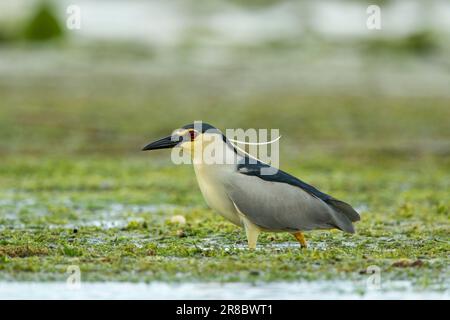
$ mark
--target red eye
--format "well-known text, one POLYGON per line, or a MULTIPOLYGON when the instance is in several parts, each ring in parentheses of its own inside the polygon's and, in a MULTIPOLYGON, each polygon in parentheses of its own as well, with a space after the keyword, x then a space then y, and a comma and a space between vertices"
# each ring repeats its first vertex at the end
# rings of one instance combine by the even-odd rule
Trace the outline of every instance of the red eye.
POLYGON ((191 130, 189 131, 190 135, 191 141, 194 141, 197 135, 195 131, 196 130, 191 130))

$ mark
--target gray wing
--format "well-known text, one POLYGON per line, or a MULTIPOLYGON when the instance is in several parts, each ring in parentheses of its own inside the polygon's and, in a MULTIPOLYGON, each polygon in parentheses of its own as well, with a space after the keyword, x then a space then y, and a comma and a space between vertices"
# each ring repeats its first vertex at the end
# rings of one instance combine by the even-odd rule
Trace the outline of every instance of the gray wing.
POLYGON ((252 222, 264 229, 283 231, 305 231, 315 229, 324 229, 337 228, 347 232, 354 232, 352 221, 359 220, 359 215, 347 204, 319 191, 313 187, 280 170, 274 175, 260 175, 261 166, 268 166, 261 163, 253 164, 240 163, 237 172, 232 175, 229 181, 228 195, 238 209, 252 222))

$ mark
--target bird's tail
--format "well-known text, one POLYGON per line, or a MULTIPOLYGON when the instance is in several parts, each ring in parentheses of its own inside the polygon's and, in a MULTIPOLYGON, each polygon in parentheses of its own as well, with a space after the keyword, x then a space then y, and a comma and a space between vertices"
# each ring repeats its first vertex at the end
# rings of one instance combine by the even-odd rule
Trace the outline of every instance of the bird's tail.
POLYGON ((335 199, 331 199, 326 202, 335 210, 336 214, 334 215, 337 228, 343 231, 351 233, 355 232, 352 222, 360 221, 360 214, 355 210, 348 204, 342 201, 335 199))

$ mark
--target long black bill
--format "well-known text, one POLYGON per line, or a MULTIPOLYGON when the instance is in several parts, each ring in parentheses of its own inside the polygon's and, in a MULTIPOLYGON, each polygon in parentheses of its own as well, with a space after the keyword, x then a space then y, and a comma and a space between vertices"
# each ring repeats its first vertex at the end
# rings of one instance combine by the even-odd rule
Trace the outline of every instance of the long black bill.
POLYGON ((154 150, 161 149, 172 148, 176 146, 180 141, 182 137, 172 136, 167 136, 151 143, 150 143, 143 148, 142 151, 154 150))

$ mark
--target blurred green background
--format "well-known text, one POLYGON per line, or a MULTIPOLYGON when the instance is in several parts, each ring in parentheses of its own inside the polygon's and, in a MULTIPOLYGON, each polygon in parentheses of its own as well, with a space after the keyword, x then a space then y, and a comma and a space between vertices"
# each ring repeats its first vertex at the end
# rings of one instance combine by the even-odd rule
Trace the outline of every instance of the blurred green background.
POLYGON ((81 12, 81 30, 69 30, 66 26, 68 1, 28 1, 0 4, 0 151, 2 155, 46 155, 117 154, 142 157, 138 149, 147 141, 195 120, 207 121, 221 128, 279 128, 283 137, 281 148, 286 157, 309 154, 309 150, 334 154, 382 153, 391 156, 433 156, 448 157, 450 130, 447 122, 450 117, 449 4, 443 1, 382 1, 382 29, 378 31, 366 29, 366 4, 361 1, 261 1, 250 5, 243 1, 114 1, 78 1, 81 12))
POLYGON ((369 263, 381 266, 384 279, 405 279, 421 286, 435 285, 442 290, 448 284, 450 147, 450 5, 448 1, 376 1, 381 8, 381 30, 366 29, 366 1, 248 1, 238 0, 112 1, 46 1, 19 0, 0 2, 0 271, 0 279, 19 280, 65 279, 65 266, 77 258, 86 280, 153 280, 200 279, 238 281, 333 278, 360 279, 369 263), (246 243, 243 233, 206 209, 190 167, 172 165, 168 152, 141 153, 142 145, 196 119, 206 121, 220 128, 276 128, 280 130, 281 168, 354 205, 362 215, 355 237, 342 234, 311 233, 311 250, 300 253, 288 245, 276 247, 276 243, 293 241, 288 235, 262 235, 260 242, 262 250, 254 254, 238 248, 246 243), (76 4, 81 10, 81 29, 67 29, 67 5, 76 4), (188 223, 182 230, 165 222, 173 214, 186 215, 188 223), (75 236, 71 228, 81 228, 75 236))
MULTIPOLYGON (((261 1, 249 4, 245 1, 227 0, 205 1, 79 1, 21 0, 0 4, 0 159, 3 163, 3 191, 17 196, 30 184, 52 184, 50 177, 56 177, 52 190, 57 191, 65 175, 77 175, 77 166, 93 166, 79 176, 76 184, 89 185, 88 175, 98 174, 97 161, 109 163, 117 174, 117 189, 128 170, 134 170, 127 179, 148 179, 147 184, 160 187, 161 181, 150 175, 156 168, 165 167, 181 180, 186 175, 190 184, 196 184, 189 167, 175 167, 170 161, 167 152, 143 153, 140 148, 148 142, 196 120, 202 120, 221 128, 278 128, 283 137, 280 144, 280 166, 331 192, 342 192, 350 200, 367 207, 366 198, 402 203, 402 197, 392 194, 389 200, 361 184, 350 181, 325 179, 335 170, 344 177, 352 172, 358 181, 372 172, 367 184, 389 179, 393 189, 409 190, 402 175, 412 168, 417 171, 410 178, 418 182, 430 177, 425 192, 438 192, 448 188, 449 180, 441 174, 450 166, 450 58, 450 5, 444 1, 385 1, 378 3, 381 9, 381 30, 367 30, 367 4, 362 1, 261 1), (81 29, 70 29, 67 25, 73 3, 80 9, 81 29), (387 175, 403 174, 396 178, 380 177, 380 169, 387 175), (58 161, 53 172, 48 170, 48 162, 58 161), (48 179, 39 178, 44 171, 48 179), (150 176, 137 177, 139 172, 150 176)), ((195 187, 187 194, 179 195, 174 202, 195 198, 194 203, 203 203, 195 187)), ((107 173, 103 172, 98 180, 100 191, 103 179, 109 180, 107 173)), ((156 201, 165 195, 161 192, 149 201, 156 201)))

